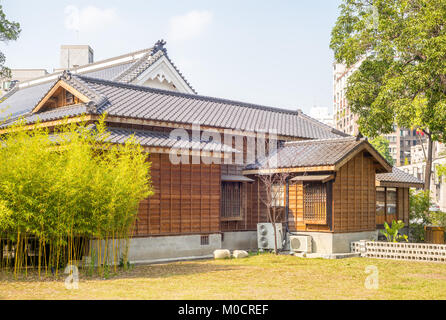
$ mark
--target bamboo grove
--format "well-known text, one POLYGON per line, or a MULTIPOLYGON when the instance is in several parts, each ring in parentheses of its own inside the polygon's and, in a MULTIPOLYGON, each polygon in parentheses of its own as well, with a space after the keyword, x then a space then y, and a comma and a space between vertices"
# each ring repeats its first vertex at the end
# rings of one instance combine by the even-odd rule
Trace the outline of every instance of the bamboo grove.
POLYGON ((95 125, 83 123, 69 124, 67 122, 51 131, 43 128, 27 130, 24 121, 18 121, 0 139, 0 267, 2 271, 27 274, 30 269, 37 270, 39 277, 43 274, 57 274, 64 267, 70 264, 88 266, 102 273, 104 269, 122 263, 126 264, 128 244, 136 218, 139 202, 152 194, 150 178, 150 164, 147 160, 147 155, 133 139, 129 139, 125 144, 117 145, 108 143, 104 117, 95 125))

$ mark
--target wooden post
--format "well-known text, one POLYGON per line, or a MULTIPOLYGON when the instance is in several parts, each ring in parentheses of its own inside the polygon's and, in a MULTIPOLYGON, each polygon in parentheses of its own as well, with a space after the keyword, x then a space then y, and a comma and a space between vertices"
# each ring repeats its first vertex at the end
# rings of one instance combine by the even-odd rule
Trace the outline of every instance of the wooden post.
POLYGON ((431 226, 425 226, 426 236, 425 242, 427 243, 438 244, 443 244, 445 243, 444 238, 445 228, 441 227, 431 226))

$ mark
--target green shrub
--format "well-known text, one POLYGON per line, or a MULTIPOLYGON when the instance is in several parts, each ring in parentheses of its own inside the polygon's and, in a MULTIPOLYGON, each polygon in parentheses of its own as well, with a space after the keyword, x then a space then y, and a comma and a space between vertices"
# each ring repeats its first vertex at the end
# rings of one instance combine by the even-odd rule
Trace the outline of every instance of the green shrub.
POLYGON ((388 242, 391 242, 408 241, 408 239, 407 235, 403 235, 399 234, 399 230, 403 229, 405 225, 403 221, 399 220, 397 221, 393 220, 392 223, 391 227, 386 223, 388 222, 384 222, 384 230, 381 230, 381 232, 386 238, 388 242))
POLYGON ((410 237, 412 242, 425 242, 425 226, 433 225, 442 227, 446 227, 446 213, 439 211, 435 212, 429 210, 432 204, 429 191, 416 191, 410 190, 410 237))

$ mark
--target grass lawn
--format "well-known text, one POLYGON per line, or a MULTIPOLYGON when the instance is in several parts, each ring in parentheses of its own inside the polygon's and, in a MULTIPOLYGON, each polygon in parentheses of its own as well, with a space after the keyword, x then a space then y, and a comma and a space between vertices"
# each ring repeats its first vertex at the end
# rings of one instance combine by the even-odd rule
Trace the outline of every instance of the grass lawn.
POLYGON ((299 258, 290 256, 275 256, 271 254, 262 254, 245 259, 215 260, 182 262, 159 265, 135 266, 131 270, 110 275, 107 280, 80 274, 79 290, 67 290, 64 285, 64 279, 39 281, 32 276, 25 279, 14 280, 12 276, 7 274, 0 275, 0 299, 7 299, 446 299, 446 264, 396 261, 360 258, 333 260, 299 258), (365 288, 364 283, 367 276, 364 269, 371 264, 379 269, 379 290, 370 290, 365 288))

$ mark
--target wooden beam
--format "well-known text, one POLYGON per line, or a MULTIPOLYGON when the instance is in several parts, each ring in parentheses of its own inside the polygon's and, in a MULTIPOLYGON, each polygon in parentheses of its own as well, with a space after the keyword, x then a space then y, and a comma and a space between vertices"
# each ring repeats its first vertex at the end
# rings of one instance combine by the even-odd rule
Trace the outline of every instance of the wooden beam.
POLYGON ((424 187, 424 183, 416 183, 398 182, 380 181, 376 180, 376 187, 389 187, 408 188, 422 188, 424 187))
MULTIPOLYGON (((22 128, 24 130, 33 130, 37 128, 40 128, 53 127, 61 125, 65 123, 72 123, 81 122, 94 121, 99 119, 97 116, 93 115, 84 115, 82 116, 78 116, 70 118, 63 119, 44 122, 35 123, 27 125, 22 128)), ((12 131, 9 127, 5 129, 0 129, 0 134, 4 134, 12 131)))
POLYGON ((312 167, 306 167, 286 168, 266 169, 246 170, 242 171, 243 176, 244 175, 257 174, 263 175, 261 174, 280 173, 289 173, 306 172, 310 172, 331 171, 335 171, 335 166, 314 166, 312 167))
MULTIPOLYGON (((364 141, 363 143, 358 146, 351 152, 335 165, 336 171, 338 170, 344 165, 357 155, 360 151, 366 150, 371 154, 378 163, 382 170, 383 168, 385 173, 386 172, 391 172, 393 167, 389 165, 382 157, 382 156, 373 149, 368 142, 364 141)), ((376 169, 379 170, 379 167, 376 169)))
POLYGON ((45 104, 54 94, 61 87, 69 92, 78 98, 84 103, 86 103, 90 101, 90 99, 80 92, 66 83, 62 80, 57 81, 53 86, 34 108, 31 113, 35 113, 39 111, 45 104))

